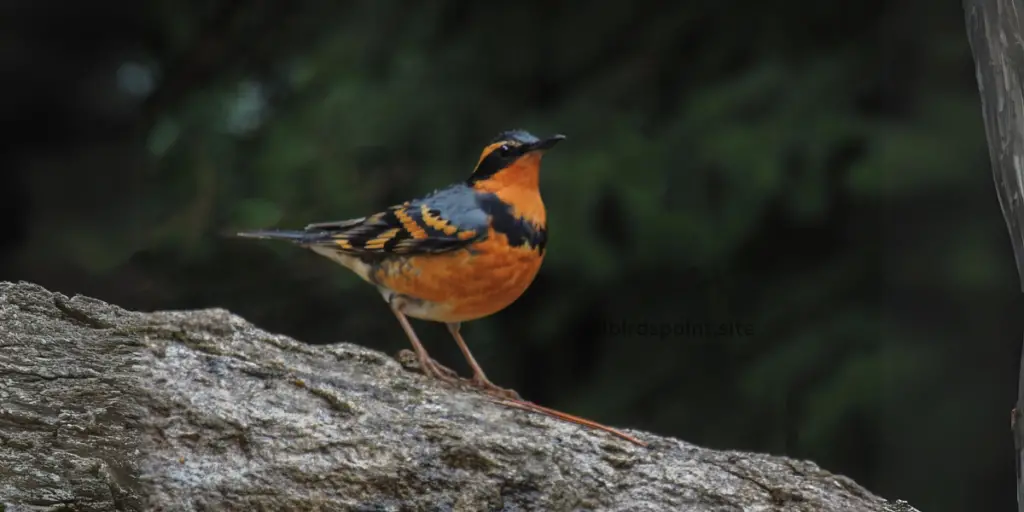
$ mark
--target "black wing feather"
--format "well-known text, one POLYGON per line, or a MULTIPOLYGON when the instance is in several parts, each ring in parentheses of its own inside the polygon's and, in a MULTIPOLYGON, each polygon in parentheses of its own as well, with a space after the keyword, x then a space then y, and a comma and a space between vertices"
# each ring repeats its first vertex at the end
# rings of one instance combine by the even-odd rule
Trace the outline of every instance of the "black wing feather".
POLYGON ((310 245, 327 245, 343 253, 364 257, 383 256, 391 254, 402 255, 442 253, 464 247, 486 236, 486 231, 477 227, 461 226, 443 217, 440 210, 406 202, 368 217, 343 221, 310 224, 306 229, 307 236, 303 243, 310 245))

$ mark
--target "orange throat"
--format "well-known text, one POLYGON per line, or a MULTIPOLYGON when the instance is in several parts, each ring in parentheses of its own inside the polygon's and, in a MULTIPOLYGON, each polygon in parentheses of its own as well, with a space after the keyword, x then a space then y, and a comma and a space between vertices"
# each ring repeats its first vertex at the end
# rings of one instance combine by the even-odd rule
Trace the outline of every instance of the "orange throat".
POLYGON ((541 227, 546 226, 546 212, 540 193, 539 186, 540 154, 532 154, 518 160, 512 165, 483 180, 473 183, 473 187, 478 191, 492 193, 505 203, 511 205, 515 216, 541 227))

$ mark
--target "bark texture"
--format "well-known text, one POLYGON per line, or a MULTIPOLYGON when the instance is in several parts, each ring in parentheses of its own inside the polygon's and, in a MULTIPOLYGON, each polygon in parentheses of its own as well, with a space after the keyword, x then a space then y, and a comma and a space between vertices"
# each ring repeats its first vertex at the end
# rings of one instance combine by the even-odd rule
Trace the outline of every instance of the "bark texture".
MULTIPOLYGON (((1024 0, 964 0, 967 32, 976 67, 976 74, 997 195, 1009 233, 1021 282, 1024 287, 1024 85, 1024 0)), ((1018 511, 1024 512, 1024 422, 1024 352, 1022 352, 1016 407, 1011 411, 1011 427, 1014 437, 1018 511)))
POLYGON ((386 355, 353 345, 311 346, 263 331, 225 310, 137 313, 79 296, 70 299, 32 284, 0 283, 0 511, 206 510, 513 511, 525 510, 736 511, 913 511, 904 502, 890 503, 849 480, 808 462, 761 454, 717 451, 642 432, 631 432, 651 444, 645 449, 610 436, 521 411, 500 407, 475 394, 430 381, 386 355))

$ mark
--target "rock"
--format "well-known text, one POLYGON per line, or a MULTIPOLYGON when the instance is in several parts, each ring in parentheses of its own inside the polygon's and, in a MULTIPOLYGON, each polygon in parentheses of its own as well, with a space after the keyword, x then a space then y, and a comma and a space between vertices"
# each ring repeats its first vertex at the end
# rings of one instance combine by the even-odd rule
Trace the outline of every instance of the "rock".
POLYGON ((81 296, 69 299, 30 283, 0 283, 0 511, 206 510, 231 511, 333 510, 514 511, 540 510, 723 511, 913 511, 911 507, 876 497, 849 479, 828 472, 809 462, 752 453, 715 451, 643 432, 629 431, 650 444, 646 449, 603 433, 491 403, 479 394, 446 386, 409 371, 389 356, 354 345, 312 346, 266 332, 224 310, 136 313, 81 296))

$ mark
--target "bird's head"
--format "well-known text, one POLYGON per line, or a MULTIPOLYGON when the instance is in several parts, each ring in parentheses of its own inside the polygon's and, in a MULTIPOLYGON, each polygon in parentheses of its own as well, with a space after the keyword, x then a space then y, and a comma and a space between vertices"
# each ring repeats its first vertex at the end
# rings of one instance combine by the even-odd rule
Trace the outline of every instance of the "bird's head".
POLYGON ((479 189, 492 190, 512 186, 535 188, 539 187, 539 172, 542 157, 546 151, 566 138, 560 134, 541 139, 523 130, 511 130, 500 133, 483 150, 473 173, 467 181, 469 185, 479 189))

